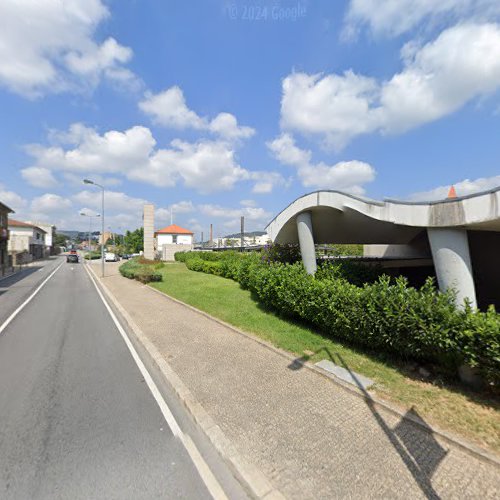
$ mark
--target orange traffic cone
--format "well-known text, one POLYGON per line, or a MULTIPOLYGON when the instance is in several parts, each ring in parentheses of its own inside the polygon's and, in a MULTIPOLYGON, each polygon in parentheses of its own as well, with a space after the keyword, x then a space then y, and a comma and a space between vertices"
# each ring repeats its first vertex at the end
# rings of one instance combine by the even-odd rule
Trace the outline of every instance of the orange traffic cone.
POLYGON ((450 199, 457 198, 457 194, 454 186, 452 185, 450 189, 449 190, 447 198, 450 199))

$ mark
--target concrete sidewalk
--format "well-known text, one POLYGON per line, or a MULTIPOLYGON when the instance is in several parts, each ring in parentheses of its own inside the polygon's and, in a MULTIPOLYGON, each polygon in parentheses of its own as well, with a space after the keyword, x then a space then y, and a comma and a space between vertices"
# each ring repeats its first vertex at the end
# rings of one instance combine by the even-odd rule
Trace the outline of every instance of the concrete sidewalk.
POLYGON ((194 404, 199 403, 235 447, 237 455, 260 470, 274 488, 288 498, 496 498, 500 495, 500 469, 494 462, 485 460, 401 417, 352 392, 283 355, 279 352, 137 282, 123 278, 117 272, 118 264, 107 265, 107 277, 100 281, 147 339, 155 348, 194 398, 194 404))

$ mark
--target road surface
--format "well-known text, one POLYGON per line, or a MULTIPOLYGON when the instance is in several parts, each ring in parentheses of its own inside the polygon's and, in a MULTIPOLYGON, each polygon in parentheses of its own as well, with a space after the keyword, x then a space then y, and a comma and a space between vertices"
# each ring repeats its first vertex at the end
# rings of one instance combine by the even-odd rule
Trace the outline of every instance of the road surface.
POLYGON ((213 491, 204 479, 179 438, 173 434, 158 404, 85 269, 83 264, 69 264, 62 258, 57 258, 0 282, 0 337, 0 499, 110 498, 212 498, 213 491), (5 323, 11 315, 48 277, 47 282, 5 328, 5 323))

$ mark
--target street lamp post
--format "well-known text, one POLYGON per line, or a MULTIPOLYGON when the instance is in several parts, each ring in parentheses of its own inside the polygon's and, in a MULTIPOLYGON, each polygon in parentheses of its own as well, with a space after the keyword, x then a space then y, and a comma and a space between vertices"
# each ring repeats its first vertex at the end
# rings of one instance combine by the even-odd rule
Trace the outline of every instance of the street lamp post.
POLYGON ((88 237, 89 257, 89 263, 90 265, 91 257, 91 222, 93 217, 98 218, 96 217, 100 217, 100 214, 92 215, 81 212, 80 214, 81 216, 85 216, 89 218, 89 228, 88 237))
POLYGON ((104 187, 101 185, 93 181, 88 179, 84 179, 83 181, 85 184, 89 184, 94 185, 101 188, 102 192, 102 201, 101 220, 102 224, 101 237, 101 249, 102 269, 102 277, 106 276, 105 275, 105 261, 104 244, 105 246, 104 237, 104 187))

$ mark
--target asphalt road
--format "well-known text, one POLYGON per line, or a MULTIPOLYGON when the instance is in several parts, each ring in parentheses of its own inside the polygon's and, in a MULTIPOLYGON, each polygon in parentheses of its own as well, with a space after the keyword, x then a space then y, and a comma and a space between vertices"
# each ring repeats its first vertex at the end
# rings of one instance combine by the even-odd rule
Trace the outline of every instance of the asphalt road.
POLYGON ((0 282, 0 325, 58 265, 62 265, 39 292, 0 334, 0 499, 52 498, 117 498, 211 498, 210 494, 182 443, 173 434, 82 264, 69 264, 61 258, 48 262, 41 268, 0 282))

